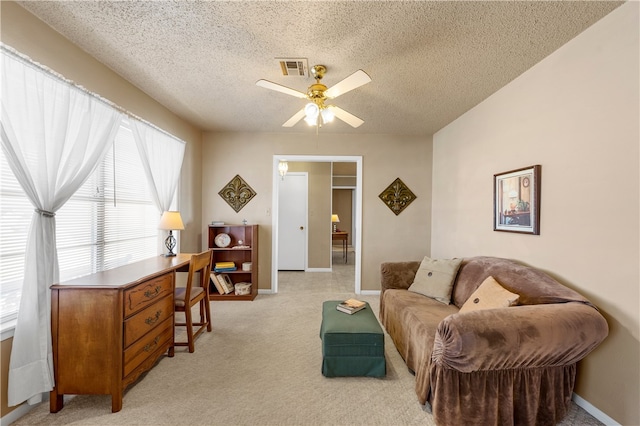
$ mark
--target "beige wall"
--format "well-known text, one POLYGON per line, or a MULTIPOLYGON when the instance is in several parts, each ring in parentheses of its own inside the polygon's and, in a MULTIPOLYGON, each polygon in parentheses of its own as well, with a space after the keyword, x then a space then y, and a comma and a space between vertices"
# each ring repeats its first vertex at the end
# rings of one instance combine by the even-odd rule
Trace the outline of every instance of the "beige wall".
POLYGON ((610 327, 609 337, 579 365, 576 393, 621 424, 640 425, 639 404, 639 282, 639 80, 638 2, 628 2, 460 118, 434 135, 432 254, 438 257, 488 255, 512 258, 539 267, 586 296, 600 308, 610 327), (492 231, 493 174, 534 164, 542 165, 541 234, 537 236, 492 231))
POLYGON ((259 271, 259 289, 271 289, 272 188, 273 182, 273 155, 279 154, 288 155, 346 156, 363 155, 362 290, 378 290, 380 262, 393 260, 420 259, 430 253, 431 193, 431 139, 427 137, 414 137, 387 135, 370 135, 322 134, 316 136, 314 130, 308 130, 304 133, 205 133, 203 147, 203 170, 202 215, 204 223, 209 223, 213 220, 222 220, 229 223, 239 223, 244 219, 260 225, 259 271), (240 174, 258 194, 238 213, 234 212, 217 193, 235 174, 240 174), (397 177, 401 178, 418 197, 406 210, 396 217, 377 196, 397 177))
POLYGON ((17 407, 8 407, 8 397, 7 393, 8 387, 8 373, 9 369, 11 348, 13 339, 12 338, 6 339, 0 342, 0 373, 1 377, 0 384, 0 413, 2 417, 14 410, 17 407))
MULTIPOLYGON (((1 41, 80 85, 187 142, 179 193, 180 208, 186 229, 180 233, 181 243, 181 251, 196 251, 202 246, 202 229, 200 196, 202 183, 201 168, 201 156, 202 138, 200 130, 181 119, 131 84, 100 63, 29 13, 15 3, 2 0, 0 4, 0 37, 1 41)), ((0 408, 0 414, 4 416, 14 409, 6 407, 6 381, 11 340, 2 341, 2 404, 0 408)))

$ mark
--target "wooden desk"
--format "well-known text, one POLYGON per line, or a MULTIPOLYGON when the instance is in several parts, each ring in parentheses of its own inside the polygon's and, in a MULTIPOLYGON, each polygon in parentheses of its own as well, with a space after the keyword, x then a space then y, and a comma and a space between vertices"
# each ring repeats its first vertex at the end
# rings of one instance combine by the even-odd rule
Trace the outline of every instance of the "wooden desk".
POLYGON ((338 231, 336 232, 332 232, 332 241, 342 241, 343 255, 343 257, 345 261, 346 264, 348 260, 347 254, 348 234, 348 232, 342 231, 338 231))
POLYGON ((50 412, 54 413, 63 409, 63 394, 110 394, 112 398, 112 412, 121 411, 124 389, 136 380, 140 375, 153 367, 160 356, 167 352, 169 357, 174 356, 174 303, 175 271, 188 269, 191 254, 183 253, 173 257, 158 256, 51 286, 51 321, 55 386, 50 395, 50 412))

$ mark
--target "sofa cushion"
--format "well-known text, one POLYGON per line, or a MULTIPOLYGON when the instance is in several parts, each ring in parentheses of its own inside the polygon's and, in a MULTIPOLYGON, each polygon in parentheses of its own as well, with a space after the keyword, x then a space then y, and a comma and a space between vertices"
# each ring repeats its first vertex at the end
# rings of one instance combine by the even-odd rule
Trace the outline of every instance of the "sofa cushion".
POLYGON ((437 328, 443 319, 460 311, 457 307, 451 304, 446 305, 423 295, 402 289, 391 289, 382 293, 380 301, 380 318, 381 322, 391 337, 395 346, 409 369, 416 374, 416 392, 420 395, 427 395, 429 388, 429 367, 437 328))
POLYGON ((418 293, 436 300, 444 304, 449 304, 451 300, 451 295, 454 281, 462 260, 463 259, 432 259, 428 257, 424 257, 416 274, 413 282, 408 290, 412 292, 418 293))
POLYGON ((507 290, 497 281, 490 275, 483 282, 471 295, 467 301, 463 305, 460 309, 460 313, 478 310, 487 309, 499 308, 512 306, 516 304, 520 296, 507 290))

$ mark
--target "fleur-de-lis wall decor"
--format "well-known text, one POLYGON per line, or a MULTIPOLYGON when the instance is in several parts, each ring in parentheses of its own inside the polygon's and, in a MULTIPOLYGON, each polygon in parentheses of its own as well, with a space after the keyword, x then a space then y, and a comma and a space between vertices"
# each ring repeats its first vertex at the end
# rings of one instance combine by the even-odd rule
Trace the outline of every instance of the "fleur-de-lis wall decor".
POLYGON ((239 212, 257 193, 242 179, 240 175, 237 175, 220 190, 218 194, 233 208, 235 212, 239 212))
POLYGON ((418 197, 404 184, 400 178, 396 178, 378 197, 394 212, 397 217, 409 204, 418 197))

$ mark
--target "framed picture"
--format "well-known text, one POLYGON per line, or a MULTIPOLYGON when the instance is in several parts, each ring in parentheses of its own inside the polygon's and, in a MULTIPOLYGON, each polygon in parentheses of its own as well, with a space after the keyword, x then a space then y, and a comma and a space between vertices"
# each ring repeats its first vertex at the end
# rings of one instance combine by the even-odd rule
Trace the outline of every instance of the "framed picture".
POLYGON ((541 165, 536 165, 494 175, 494 231, 514 232, 538 235, 540 234, 540 179, 541 165))

